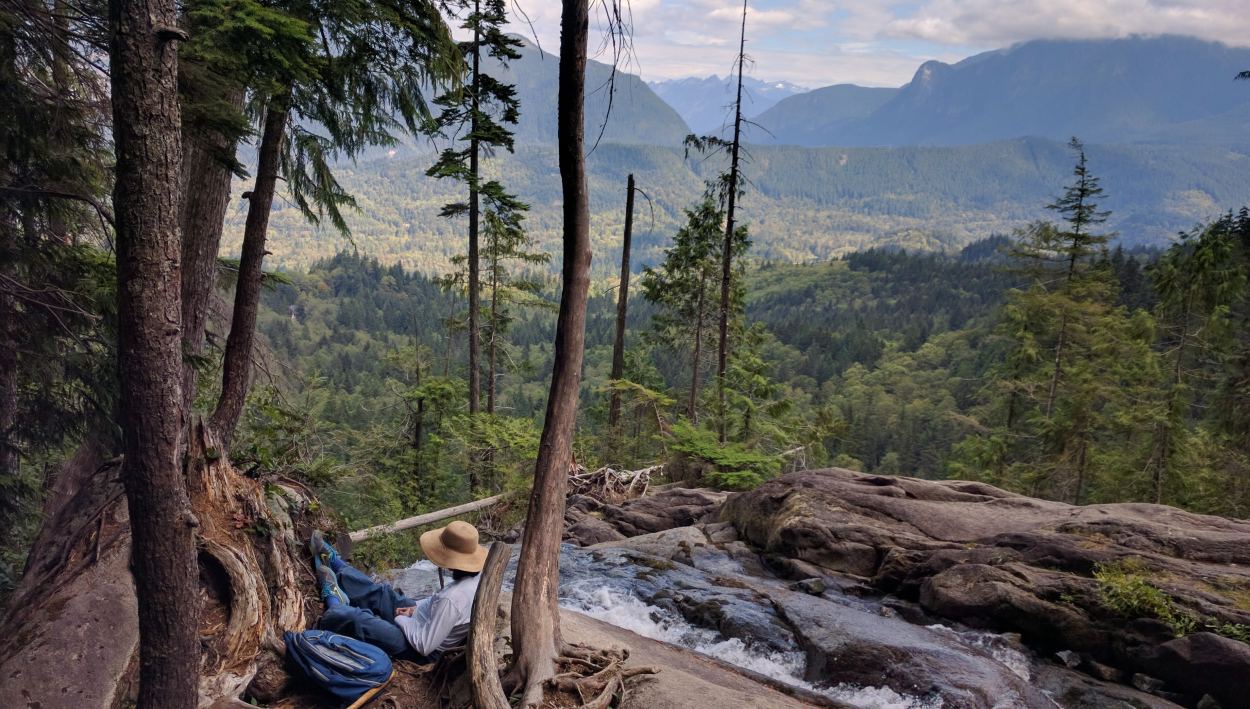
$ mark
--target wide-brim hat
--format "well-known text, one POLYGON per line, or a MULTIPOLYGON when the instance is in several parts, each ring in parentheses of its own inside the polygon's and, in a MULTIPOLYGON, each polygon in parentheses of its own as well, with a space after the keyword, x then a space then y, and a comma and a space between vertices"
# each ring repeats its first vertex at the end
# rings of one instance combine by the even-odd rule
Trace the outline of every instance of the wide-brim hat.
POLYGON ((420 545, 427 558, 440 567, 474 573, 482 571, 489 550, 480 544, 478 530, 471 524, 461 521, 455 521, 446 526, 425 532, 420 536, 420 545))

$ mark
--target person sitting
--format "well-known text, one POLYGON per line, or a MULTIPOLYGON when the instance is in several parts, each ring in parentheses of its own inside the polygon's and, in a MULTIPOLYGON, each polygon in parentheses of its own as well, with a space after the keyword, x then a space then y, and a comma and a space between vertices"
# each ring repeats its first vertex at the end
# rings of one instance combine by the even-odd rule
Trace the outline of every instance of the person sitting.
POLYGON ((427 558, 437 566, 451 571, 453 582, 434 594, 418 601, 402 595, 389 584, 378 582, 348 564, 317 530, 311 535, 310 544, 322 597, 327 606, 318 627, 373 644, 392 656, 407 656, 421 663, 433 663, 447 650, 462 645, 469 632, 472 607, 488 548, 479 544, 478 530, 467 522, 455 521, 445 527, 426 532, 420 536, 420 545, 427 558))

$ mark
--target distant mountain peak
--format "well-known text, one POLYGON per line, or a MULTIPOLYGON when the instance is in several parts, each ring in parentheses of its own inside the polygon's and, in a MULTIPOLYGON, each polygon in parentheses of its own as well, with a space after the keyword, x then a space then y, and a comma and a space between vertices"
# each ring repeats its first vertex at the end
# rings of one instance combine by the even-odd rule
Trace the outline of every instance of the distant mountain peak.
POLYGON ((920 65, 909 83, 889 96, 857 93, 843 86, 827 87, 787 98, 756 118, 773 137, 768 142, 815 146, 828 145, 855 146, 953 145, 990 142, 1031 135, 1059 141, 1076 134, 1089 142, 1151 141, 1220 144, 1250 144, 1250 92, 1232 85, 1231 78, 1250 64, 1250 50, 1189 37, 1165 36, 1091 40, 1039 39, 976 55, 953 64, 932 60, 920 65))
MULTIPOLYGON (((703 78, 690 77, 647 82, 651 89, 678 112, 695 133, 717 133, 724 125, 729 115, 728 106, 735 100, 736 82, 732 75, 724 77, 714 74, 703 78)), ((759 115, 787 97, 804 92, 806 88, 785 80, 764 80, 746 75, 744 79, 744 113, 749 117, 759 115)))

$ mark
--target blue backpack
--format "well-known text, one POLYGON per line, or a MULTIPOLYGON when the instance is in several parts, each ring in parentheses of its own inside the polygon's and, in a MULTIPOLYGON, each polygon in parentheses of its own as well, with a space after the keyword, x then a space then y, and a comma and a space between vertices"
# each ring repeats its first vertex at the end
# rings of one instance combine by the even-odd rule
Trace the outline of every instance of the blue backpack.
POLYGON ((301 632, 286 632, 284 636, 288 657, 305 675, 336 697, 355 706, 361 706, 380 690, 390 679, 393 673, 392 663, 386 653, 373 645, 345 636, 322 630, 308 630, 301 632))

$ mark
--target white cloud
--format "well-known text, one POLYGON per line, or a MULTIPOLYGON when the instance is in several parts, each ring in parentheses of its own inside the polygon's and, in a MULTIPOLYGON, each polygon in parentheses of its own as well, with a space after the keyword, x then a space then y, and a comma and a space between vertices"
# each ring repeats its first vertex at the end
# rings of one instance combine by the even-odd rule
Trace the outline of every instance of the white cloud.
POLYGON ((1111 38, 1135 35, 1183 34, 1243 46, 1250 45, 1250 5, 1244 0, 1011 0, 928 0, 909 16, 895 18, 881 28, 881 36, 914 38, 947 45, 1004 45, 1036 38, 1111 38))
MULTIPOLYGON (((925 60, 956 61, 974 53, 1036 38, 1104 38, 1134 35, 1185 34, 1241 46, 1250 45, 1250 0, 902 0, 750 0, 747 50, 756 62, 751 74, 766 80, 784 79, 811 86, 845 82, 894 87, 907 82, 925 60)), ((635 62, 625 68, 649 80, 730 73, 741 15, 740 0, 629 0, 628 11, 632 20, 635 62)), ((560 3, 550 0, 521 0, 546 51, 558 50, 560 3)), ((602 62, 610 56, 593 34, 603 32, 605 25, 601 3, 592 3, 592 56, 602 62)), ((515 17, 511 29, 532 38, 533 33, 525 22, 515 17)))

